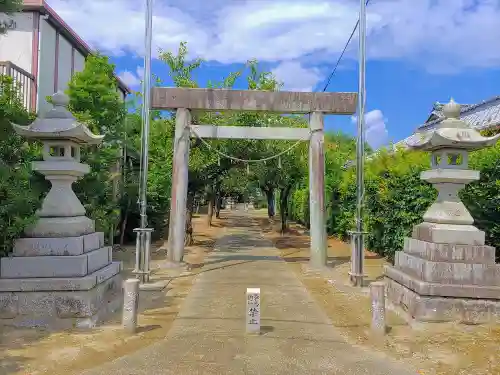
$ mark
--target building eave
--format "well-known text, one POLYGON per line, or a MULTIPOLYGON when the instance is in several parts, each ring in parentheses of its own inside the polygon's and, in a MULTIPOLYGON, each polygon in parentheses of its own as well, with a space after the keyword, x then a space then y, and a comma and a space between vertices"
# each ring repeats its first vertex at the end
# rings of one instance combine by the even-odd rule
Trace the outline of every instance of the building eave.
MULTIPOLYGON (((37 12, 43 15, 48 15, 48 20, 56 29, 60 33, 71 42, 72 45, 81 52, 84 57, 86 57, 90 54, 96 54, 85 41, 81 38, 78 35, 46 2, 45 0, 23 0, 23 12, 37 12)), ((128 95, 132 92, 130 88, 115 74, 114 75, 118 83, 118 87, 128 95)))

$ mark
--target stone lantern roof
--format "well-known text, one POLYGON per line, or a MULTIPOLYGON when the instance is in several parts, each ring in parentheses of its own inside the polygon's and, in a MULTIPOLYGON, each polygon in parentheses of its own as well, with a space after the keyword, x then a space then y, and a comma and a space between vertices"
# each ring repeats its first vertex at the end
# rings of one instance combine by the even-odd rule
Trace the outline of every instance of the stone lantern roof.
POLYGON ((464 121, 460 119, 461 106, 452 99, 449 103, 444 105, 442 109, 445 119, 436 126, 436 128, 426 131, 416 133, 408 139, 406 143, 410 148, 431 151, 437 150, 443 148, 451 148, 469 150, 477 150, 495 144, 500 137, 500 134, 490 137, 483 137, 476 129, 472 128, 464 121))
POLYGON ((85 125, 78 122, 67 108, 70 99, 63 92, 56 92, 52 97, 53 108, 42 117, 37 118, 30 126, 23 126, 12 124, 16 133, 24 137, 28 138, 44 140, 69 140, 81 144, 100 144, 105 136, 93 134, 85 125))

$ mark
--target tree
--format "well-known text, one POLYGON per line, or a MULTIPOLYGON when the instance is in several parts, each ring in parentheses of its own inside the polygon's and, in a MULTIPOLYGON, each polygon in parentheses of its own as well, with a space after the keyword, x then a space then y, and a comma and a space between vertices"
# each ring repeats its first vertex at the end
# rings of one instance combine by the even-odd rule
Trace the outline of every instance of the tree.
POLYGON ((0 203, 0 257, 11 251, 13 240, 19 237, 27 226, 36 220, 35 211, 40 207, 42 194, 46 191, 47 185, 43 177, 31 173, 31 161, 35 160, 41 156, 41 146, 36 142, 28 142, 13 131, 12 123, 27 125, 33 121, 34 116, 25 110, 18 86, 13 81, 9 76, 0 75, 0 203))
POLYGON ((70 99, 69 108, 74 115, 81 121, 85 122, 91 131, 97 134, 104 134, 108 137, 107 142, 112 137, 120 139, 123 129, 123 124, 126 113, 126 106, 118 92, 118 83, 114 73, 115 66, 109 62, 108 57, 98 54, 88 56, 83 70, 74 74, 68 85, 68 93, 70 99))
POLYGON ((13 27, 10 19, 8 16, 14 13, 22 10, 23 0, 0 0, 0 35, 5 33, 13 27))
POLYGON ((106 56, 98 54, 88 56, 83 70, 74 74, 66 91, 70 100, 69 109, 78 120, 86 124, 93 133, 105 135, 103 144, 96 148, 83 150, 82 159, 91 166, 91 172, 75 184, 75 192, 84 204, 88 213, 96 222, 97 229, 114 237, 114 230, 119 224, 121 211, 115 186, 120 174, 116 167, 122 156, 122 149, 126 111, 126 106, 118 92, 118 84, 114 74, 114 65, 109 62, 106 56))
MULTIPOLYGON (((198 139, 192 139, 190 150, 189 177, 187 207, 185 245, 193 244, 193 236, 191 219, 194 208, 194 196, 203 194, 207 197, 212 206, 211 212, 213 212, 213 204, 217 207, 220 200, 220 193, 221 179, 234 165, 228 160, 219 158, 216 152, 208 150, 205 145, 198 139)), ((176 55, 170 52, 160 51, 160 60, 166 63, 169 69, 169 73, 177 87, 197 88, 198 84, 192 77, 193 72, 202 64, 201 58, 190 62, 187 61, 188 45, 184 42, 180 44, 176 55)), ((206 123, 215 124, 226 124, 234 118, 234 114, 204 112, 198 111, 192 115, 192 124, 206 123)), ((220 82, 210 84, 209 86, 231 88, 234 84, 236 79, 240 76, 242 72, 234 72, 220 82)), ((215 149, 224 150, 228 153, 233 153, 238 147, 226 141, 215 140, 210 143, 215 149)), ((175 113, 171 113, 171 118, 175 120, 175 113)), ((208 221, 211 222, 211 214, 208 221)))
MULTIPOLYGON (((209 204, 209 224, 214 210, 218 213, 222 196, 228 194, 244 195, 244 189, 237 185, 243 182, 247 184, 251 181, 258 184, 267 197, 269 217, 275 216, 274 202, 276 189, 280 190, 282 225, 285 229, 289 195, 294 185, 307 170, 307 161, 297 157, 294 152, 305 153, 307 148, 299 147, 288 154, 284 163, 278 169, 278 159, 264 163, 251 163, 251 171, 248 175, 242 172, 246 166, 242 163, 232 161, 217 155, 217 151, 245 160, 257 160, 270 157, 284 151, 291 146, 292 142, 261 141, 249 140, 210 140, 211 150, 207 150, 203 142, 195 139, 191 143, 186 231, 186 244, 190 244, 192 240, 191 212, 193 199, 196 194, 205 194, 209 204), (234 168, 239 170, 233 173, 234 168)), ((192 122, 219 125, 266 127, 278 126, 299 127, 308 127, 303 118, 299 116, 286 116, 257 112, 224 112, 214 113, 197 111, 193 116, 192 122)), ((196 88, 198 85, 192 76, 195 71, 203 62, 199 59, 187 63, 186 58, 188 52, 186 43, 181 43, 177 55, 167 52, 160 51, 160 57, 169 67, 171 76, 175 84, 180 87, 196 88)), ((256 60, 251 60, 245 65, 249 71, 247 82, 249 90, 257 90, 278 91, 282 85, 270 72, 260 71, 256 60)), ((218 83, 209 83, 209 87, 231 88, 244 71, 236 71, 218 83)))

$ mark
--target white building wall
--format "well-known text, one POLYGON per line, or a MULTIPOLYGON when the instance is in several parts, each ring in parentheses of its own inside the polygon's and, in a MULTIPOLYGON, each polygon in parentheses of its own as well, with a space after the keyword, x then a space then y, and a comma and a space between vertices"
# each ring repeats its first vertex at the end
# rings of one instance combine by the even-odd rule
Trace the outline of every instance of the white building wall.
POLYGON ((46 21, 42 19, 40 25, 40 41, 39 64, 38 96, 37 112, 42 114, 51 109, 51 105, 46 101, 46 97, 54 94, 55 76, 56 41, 56 29, 46 21))
POLYGON ((73 47, 61 34, 59 37, 58 64, 58 74, 57 83, 58 89, 63 91, 67 89, 68 82, 70 81, 72 74, 72 51, 73 47))
POLYGON ((74 73, 79 72, 83 70, 85 65, 85 58, 79 51, 75 49, 74 56, 74 73))
POLYGON ((126 98, 126 93, 119 87, 118 87, 117 91, 120 96, 120 97, 124 102, 126 98))
MULTIPOLYGON (((74 48, 68 40, 62 35, 57 36, 56 29, 37 12, 23 12, 11 15, 16 27, 4 35, 0 35, 0 61, 9 61, 28 72, 33 74, 36 67, 32 67, 33 55, 33 43, 34 17, 38 17, 40 22, 38 55, 37 100, 36 106, 38 113, 44 113, 52 107, 46 100, 46 96, 51 96, 56 90, 65 90, 72 74, 83 70, 85 65, 85 57, 78 49, 74 48), (56 52, 58 58, 56 63, 56 52)), ((29 102, 31 94, 27 93, 26 101, 29 102)), ((121 95, 124 99, 126 94, 119 89, 121 95)))
POLYGON ((10 30, 6 35, 0 35, 0 61, 9 61, 30 73, 33 73, 32 66, 32 50, 34 18, 38 13, 27 12, 25 13, 18 13, 11 16, 11 18, 15 23, 15 29, 10 30))

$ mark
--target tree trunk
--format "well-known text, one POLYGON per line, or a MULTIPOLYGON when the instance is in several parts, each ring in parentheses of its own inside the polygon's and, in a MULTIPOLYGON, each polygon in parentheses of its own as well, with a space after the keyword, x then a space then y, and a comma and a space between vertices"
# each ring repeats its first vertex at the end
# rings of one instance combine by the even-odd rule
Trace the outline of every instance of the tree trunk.
POLYGON ((222 197, 218 195, 217 195, 215 200, 215 204, 216 218, 219 219, 220 219, 220 213, 222 202, 222 197))
POLYGON ((207 223, 209 227, 212 226, 212 222, 214 211, 214 197, 210 197, 210 198, 208 202, 207 222, 207 223))
POLYGON ((215 196, 213 190, 213 186, 209 185, 207 189, 208 208, 207 217, 207 223, 209 227, 212 226, 212 221, 214 212, 215 196))
MULTIPOLYGON (((123 214, 123 219, 120 227, 121 229, 119 242, 120 246, 124 246, 124 239, 127 227, 131 204, 132 204, 131 198, 129 194, 127 194, 127 202, 125 211, 123 214)), ((127 183, 128 172, 133 170, 133 165, 131 160, 128 161, 128 169, 127 167, 126 150, 124 147, 122 150, 124 157, 123 163, 122 188, 121 195, 124 196, 125 192, 125 187, 127 183)))
POLYGON ((284 234, 286 230, 286 210, 284 206, 285 206, 286 202, 285 193, 285 189, 280 189, 280 208, 281 228, 281 234, 284 234))
POLYGON ((193 236, 193 230, 192 221, 194 205, 194 194, 190 192, 188 192, 187 200, 186 215, 185 244, 184 242, 185 246, 189 246, 193 245, 194 241, 193 236))
POLYGON ((268 217, 270 218, 274 218, 275 214, 274 199, 274 192, 271 188, 271 190, 267 190, 265 191, 267 200, 268 210, 268 217))
POLYGON ((126 230, 128 219, 130 209, 131 201, 130 197, 128 197, 127 201, 127 205, 125 210, 123 219, 121 225, 120 234, 119 245, 122 246, 124 245, 124 238, 126 230))
POLYGON ((285 188, 280 189, 280 205, 281 227, 281 234, 285 233, 288 228, 287 226, 288 210, 288 197, 290 193, 291 189, 290 185, 285 188))

